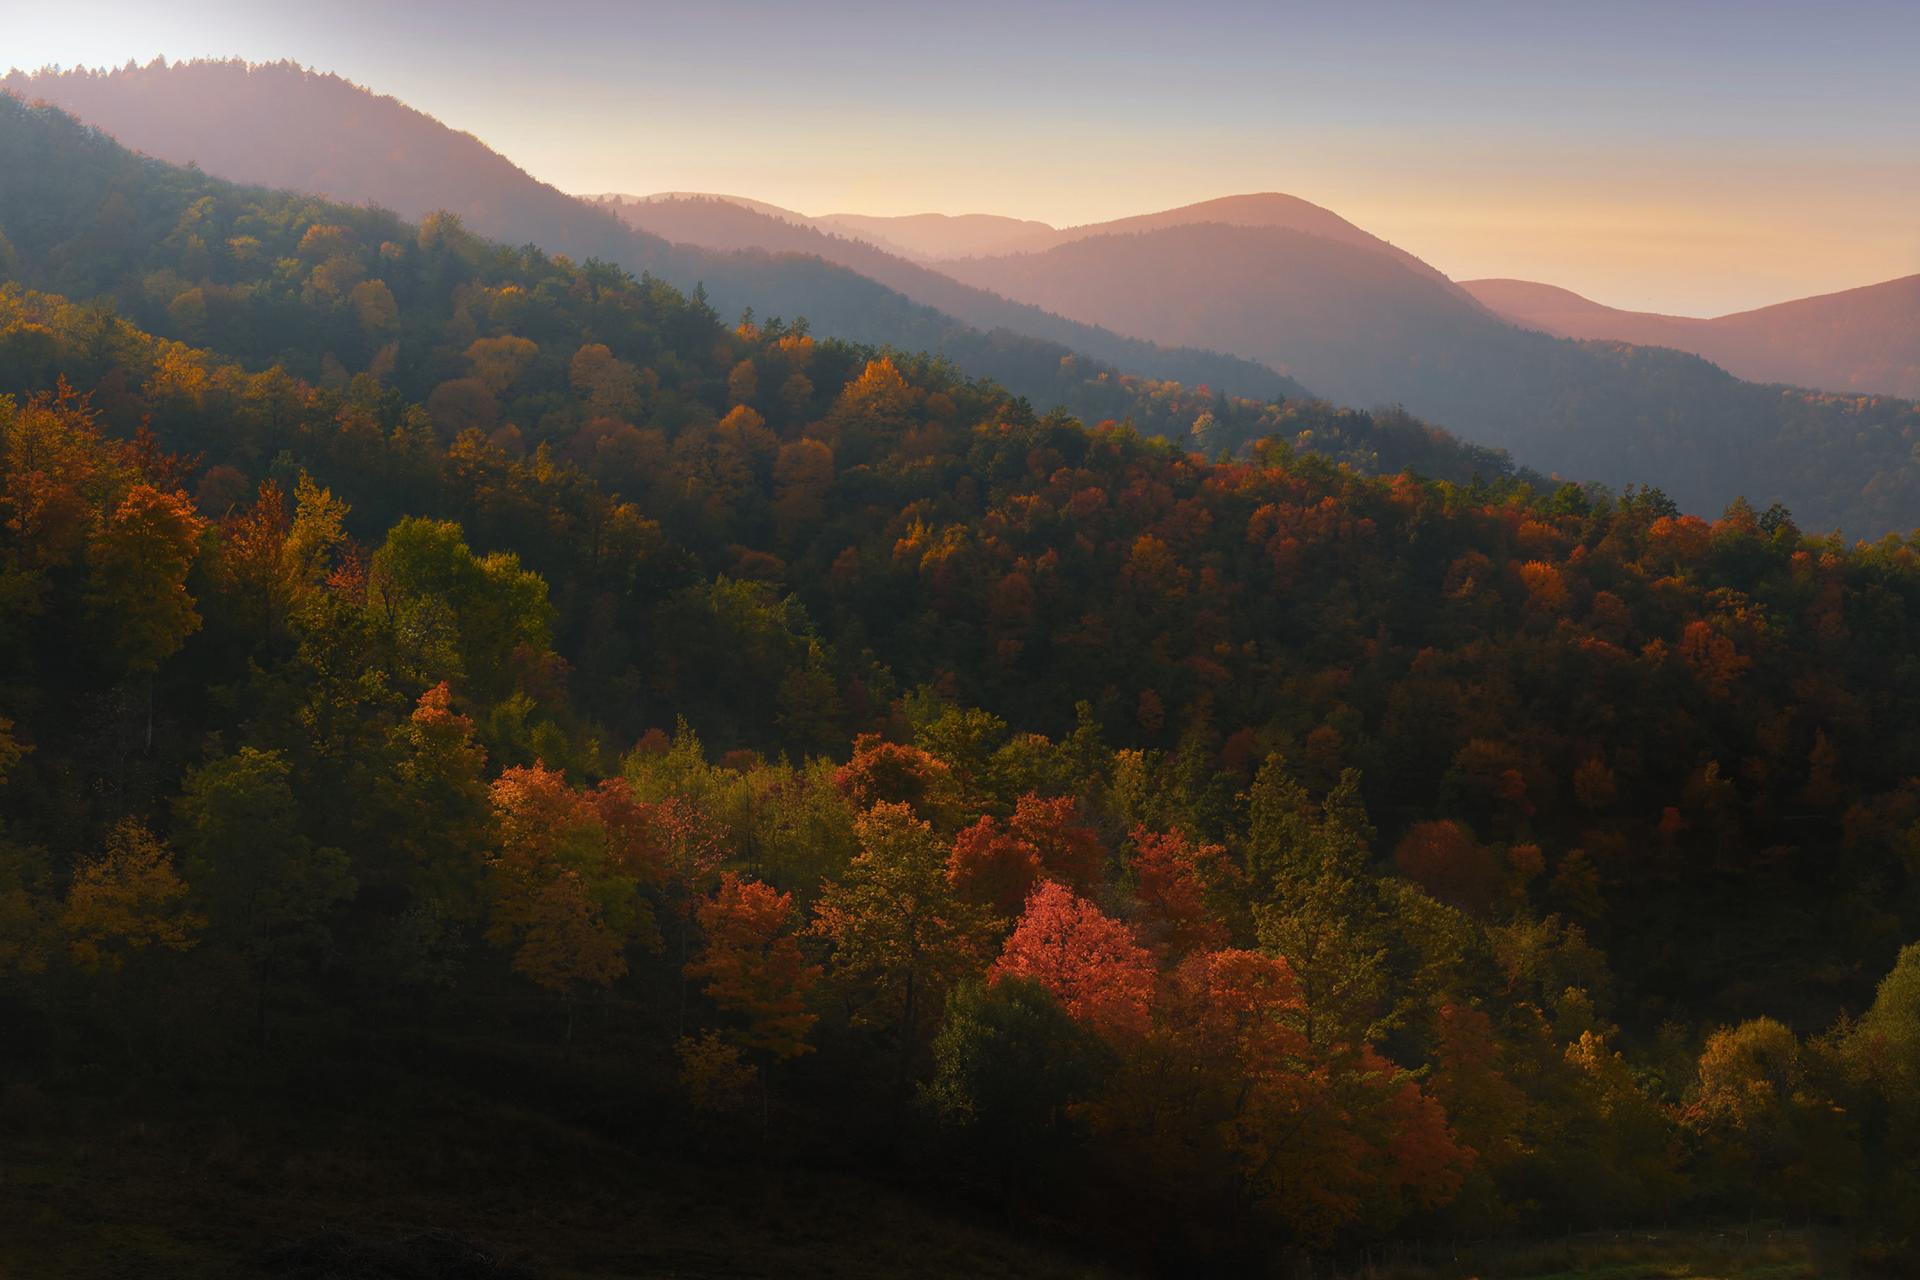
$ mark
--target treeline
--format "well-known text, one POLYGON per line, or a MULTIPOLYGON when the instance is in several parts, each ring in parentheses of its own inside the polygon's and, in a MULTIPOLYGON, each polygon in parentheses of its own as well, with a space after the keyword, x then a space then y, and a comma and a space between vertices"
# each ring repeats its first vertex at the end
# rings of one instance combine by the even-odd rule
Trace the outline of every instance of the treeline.
MULTIPOLYGON (((199 348, 155 337, 106 308, 0 291, 0 692, 0 1007, 8 1073, 54 1086, 107 1068, 241 1091, 264 1056, 329 1054, 365 1034, 432 1040, 449 1056, 564 1042, 577 1071, 617 1071, 673 1121, 656 1140, 733 1159, 859 1159, 943 1188, 1072 1225, 1089 1244, 1250 1261, 1385 1236, 1514 1231, 1761 1208, 1848 1224, 1896 1260, 1920 1208, 1920 950, 1915 642, 1920 566, 1911 539, 1851 548, 1739 503, 1713 523, 1681 514, 1660 494, 1362 473, 1300 444, 1389 470, 1391 450, 1438 447, 1415 423, 1288 404, 1257 411, 1268 437, 1211 462, 1219 419, 1176 444, 1031 408, 938 362, 814 341, 797 323, 736 324, 657 282, 479 243, 442 219, 419 227, 251 194, 220 230, 268 245, 272 271, 224 278, 199 348)), ((1171 419, 1215 415, 1212 399, 1160 386, 1171 419)))

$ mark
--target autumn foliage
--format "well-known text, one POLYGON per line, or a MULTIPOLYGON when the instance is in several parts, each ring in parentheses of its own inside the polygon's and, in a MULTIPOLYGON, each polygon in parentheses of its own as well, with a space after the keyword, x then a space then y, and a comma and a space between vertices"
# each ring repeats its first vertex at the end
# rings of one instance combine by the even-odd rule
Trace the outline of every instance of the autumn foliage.
POLYGON ((1019 920, 989 972, 989 978, 1013 976, 1031 979, 1047 989, 1069 1015, 1105 1036, 1123 1038, 1144 1032, 1155 985, 1155 968, 1150 955, 1124 923, 1111 918, 1061 884, 1044 880, 1034 889, 1019 920))
POLYGON ((125 255, 49 255, 49 225, 0 180, 0 220, 29 268, 113 309, 0 287, 0 1026, 8 1098, 96 1102, 124 1076, 135 1101, 404 1070, 414 1097, 500 1097, 581 1145, 615 1142, 769 1191, 821 1169, 899 1182, 1135 1257, 1156 1248, 1201 1273, 1400 1244, 1761 1212, 1870 1232, 1919 1219, 1920 875, 1920 557, 1908 538, 1854 546, 1739 505, 1710 523, 1652 491, 1547 484, 1411 420, 1068 370, 1114 419, 1085 426, 923 357, 817 339, 799 321, 735 318, 602 262, 483 244, 457 225, 154 174, 94 137, 85 234, 123 236, 125 255))

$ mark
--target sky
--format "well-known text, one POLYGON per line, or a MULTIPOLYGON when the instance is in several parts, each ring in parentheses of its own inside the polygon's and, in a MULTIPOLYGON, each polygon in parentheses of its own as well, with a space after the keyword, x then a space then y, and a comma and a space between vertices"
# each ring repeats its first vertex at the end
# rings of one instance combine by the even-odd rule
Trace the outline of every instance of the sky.
POLYGON ((755 197, 807 213, 994 212, 1072 226, 1248 191, 1283 191, 1325 206, 1461 279, 1500 275, 1551 282, 1614 306, 1705 316, 1920 273, 1920 0, 1586 0, 1295 3, 985 0, 939 3, 593 0, 282 3, 278 0, 0 0, 0 67, 97 66, 207 56, 294 60, 394 96, 478 137, 537 176, 573 193, 702 190, 755 197))

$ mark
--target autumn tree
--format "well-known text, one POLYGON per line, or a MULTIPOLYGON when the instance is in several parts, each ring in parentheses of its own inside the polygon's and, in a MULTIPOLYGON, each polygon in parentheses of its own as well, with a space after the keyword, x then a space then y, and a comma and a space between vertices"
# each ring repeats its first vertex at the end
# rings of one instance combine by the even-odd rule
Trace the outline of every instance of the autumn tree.
POLYGON ((1479 843, 1463 824, 1451 821, 1430 821, 1413 824, 1395 847, 1394 862, 1401 873, 1439 899, 1469 910, 1482 911, 1492 905, 1503 885, 1501 870, 1492 851, 1479 843))
POLYGON ((821 976, 821 967, 807 962, 799 946, 791 894, 779 893, 764 884, 727 873, 697 915, 706 942, 700 955, 688 967, 688 975, 704 983, 704 992, 721 1012, 739 1018, 739 1027, 727 1034, 744 1049, 776 1062, 808 1052, 807 1036, 818 1016, 808 1008, 809 994, 821 976))
POLYGON ((562 774, 539 765, 506 769, 489 787, 497 834, 496 850, 489 862, 492 896, 487 934, 490 942, 514 947, 514 969, 561 997, 567 1011, 567 1040, 571 1042, 574 1001, 582 988, 605 988, 627 972, 627 948, 633 945, 658 947, 658 935, 651 907, 640 892, 640 876, 617 857, 593 798, 570 787, 562 774))
POLYGON ((1230 890, 1238 884, 1238 873, 1221 845, 1194 842, 1178 831, 1153 832, 1142 826, 1135 828, 1130 839, 1134 849, 1130 862, 1134 895, 1140 906, 1141 936, 1175 960, 1193 951, 1215 950, 1225 945, 1230 931, 1210 907, 1209 896, 1230 890))
POLYGON ((1705 1138, 1721 1177, 1731 1181, 1733 1194, 1750 1203, 1757 1200, 1788 1208, 1837 1207, 1830 1193, 1848 1182, 1843 1164, 1847 1157, 1833 1104, 1821 1091, 1812 1062, 1792 1030, 1776 1020, 1762 1017, 1711 1033, 1699 1057, 1697 1078, 1682 1115, 1687 1124, 1705 1138))
POLYGON ((187 590, 187 574, 195 559, 204 524, 184 492, 165 493, 147 484, 136 484, 125 494, 89 540, 87 555, 89 570, 88 603, 101 632, 129 670, 150 675, 202 625, 194 597, 187 590))
POLYGON ((1128 927, 1056 882, 1044 881, 1032 892, 1021 917, 989 972, 990 982, 1013 976, 1033 980, 1048 990, 1068 1015, 1109 1039, 1124 1040, 1144 1032, 1155 985, 1155 968, 1151 956, 1128 927))
POLYGON ((78 866, 69 885, 61 920, 75 962, 86 971, 120 971, 129 959, 149 950, 182 952, 191 948, 206 920, 188 906, 189 888, 175 872, 171 852, 139 820, 128 818, 115 825, 108 836, 103 855, 78 866))
POLYGON ((1020 910, 1036 883, 1044 877, 1084 890, 1097 880, 1106 855, 1097 832, 1080 821, 1077 806, 1071 797, 1042 798, 1030 793, 1019 798, 1013 814, 1003 821, 987 814, 957 835, 949 863, 949 875, 963 894, 1009 916, 1020 910))

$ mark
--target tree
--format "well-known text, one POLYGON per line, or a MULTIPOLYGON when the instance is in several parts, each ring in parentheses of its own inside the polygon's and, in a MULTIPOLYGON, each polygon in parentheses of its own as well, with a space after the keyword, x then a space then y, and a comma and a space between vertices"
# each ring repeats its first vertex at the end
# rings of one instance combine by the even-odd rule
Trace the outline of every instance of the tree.
POLYGON ((380 780, 381 836, 403 856, 399 866, 367 870, 400 879, 414 904, 438 903, 456 919, 472 920, 480 907, 475 877, 492 836, 492 817, 484 774, 486 752, 474 739, 474 721, 453 711, 453 690, 444 680, 423 692, 410 715, 389 736, 395 759, 391 771, 380 780))
POLYGON ((1014 814, 1004 821, 985 814, 957 836, 949 862, 949 874, 958 889, 971 898, 1007 915, 1019 911, 1036 883, 1043 877, 1085 889, 1097 880, 1105 855, 1097 833, 1079 821, 1077 806, 1071 797, 1044 799, 1029 792, 1017 801, 1014 814))
POLYGON ((1836 1165, 1845 1160, 1833 1102, 1823 1095, 1798 1037, 1781 1022, 1761 1017, 1710 1034, 1700 1055, 1697 1078, 1682 1115, 1685 1122, 1703 1136, 1720 1177, 1733 1183, 1721 1189, 1739 1201, 1769 1203, 1792 1210, 1835 1209, 1834 1191, 1852 1181, 1836 1165))
POLYGON ((917 809, 939 811, 946 802, 950 788, 950 769, 945 763, 917 747, 885 741, 874 733, 856 736, 850 758, 836 773, 835 783, 857 809, 866 811, 882 805, 905 804, 917 809))
POLYGON ((1162 990, 1153 1026, 1102 1095, 1095 1125, 1154 1186, 1155 1200, 1171 1201, 1178 1217, 1165 1228, 1192 1230, 1194 1217, 1241 1204, 1308 1244, 1324 1245, 1356 1222, 1383 1232, 1413 1210, 1446 1202, 1472 1158, 1451 1139, 1442 1109, 1408 1075, 1364 1046, 1315 1046, 1305 1033, 1305 1004, 1286 960, 1251 950, 1193 953, 1174 970, 1162 990))
POLYGON ((704 991, 722 1012, 738 1017, 742 1024, 728 1036, 744 1049, 778 1062, 811 1051, 806 1038, 818 1016, 808 1009, 808 997, 823 972, 820 966, 807 963, 795 935, 792 896, 728 872, 697 914, 707 942, 700 956, 686 968, 689 976, 704 981, 704 991))
POLYGON ((1070 1016, 1109 1039, 1124 1040, 1144 1033, 1156 978, 1152 957, 1125 924, 1113 919, 1057 882, 1044 881, 1032 892, 1023 914, 989 972, 990 982, 1011 976, 1032 979, 1046 988, 1070 1016))
POLYGON ((256 1022, 259 1035, 265 1037, 269 985, 324 963, 331 946, 333 909, 356 891, 346 857, 339 849, 315 846, 308 836, 291 785, 291 766, 281 753, 245 747, 190 770, 175 806, 174 838, 186 857, 187 878, 204 908, 210 935, 233 947, 246 963, 256 985, 256 1022))
POLYGON ((780 538, 794 540, 824 516, 830 491, 835 478, 834 458, 831 448, 823 442, 812 439, 798 439, 781 444, 774 467, 774 494, 772 508, 780 538))
POLYGON ((1491 905, 1503 886, 1500 870, 1492 851, 1481 845, 1463 824, 1451 821, 1428 821, 1413 824, 1394 849, 1394 860, 1400 872, 1440 900, 1471 911, 1483 911, 1491 905))
POLYGON ((132 486, 88 541, 89 607, 101 632, 130 671, 151 674, 201 626, 194 597, 187 591, 186 576, 194 561, 204 524, 185 493, 165 493, 145 483, 132 486))
POLYGON ((943 1023, 932 1045, 933 1072, 919 1094, 920 1102, 948 1128, 961 1132, 980 1150, 998 1176, 1019 1180, 1025 1170, 1032 1177, 1035 1157, 1044 1154, 1043 1142, 1060 1137, 1069 1125, 1068 1108, 1073 1102, 1090 1096, 1111 1064, 1111 1053, 1098 1037, 1072 1019, 1039 981, 1005 976, 993 983, 965 982, 950 993, 943 1023))
POLYGON ((1841 1065, 1857 1091, 1860 1130, 1866 1151, 1865 1178, 1835 1178, 1838 1187, 1864 1183, 1862 1198, 1883 1232, 1895 1240, 1913 1223, 1920 1208, 1920 943, 1903 947, 1893 968, 1879 985, 1873 1003, 1857 1022, 1841 1029, 1836 1046, 1841 1065))
POLYGON ((1019 911, 1042 874, 1038 851, 992 815, 985 815, 958 833, 947 862, 948 875, 956 890, 968 898, 1008 915, 1019 911))
POLYGON ((569 378, 574 391, 585 399, 591 412, 597 415, 624 421, 638 420, 644 410, 649 380, 657 383, 657 375, 651 370, 642 371, 627 361, 617 358, 605 344, 593 343, 580 347, 569 364, 569 378))
POLYGON ((368 568, 367 607, 391 629, 422 677, 464 676, 468 688, 489 697, 503 696, 513 682, 512 654, 523 646, 537 654, 549 652, 552 612, 543 578, 521 567, 518 557, 505 552, 476 557, 466 543, 459 524, 406 517, 393 526, 368 568))
POLYGON ((495 944, 515 947, 514 968, 561 998, 567 1012, 566 1039, 571 1043, 574 1001, 582 988, 607 987, 627 972, 626 949, 633 944, 657 949, 659 941, 651 907, 639 892, 639 872, 619 856, 592 796, 571 788, 562 774, 539 765, 506 769, 489 787, 498 840, 489 863, 492 897, 487 936, 495 944))
POLYGON ((1208 897, 1214 890, 1232 888, 1238 873, 1227 859, 1223 845, 1195 843, 1177 831, 1155 833, 1140 825, 1131 833, 1134 852, 1131 862, 1134 895, 1141 907, 1141 935, 1175 960, 1195 951, 1215 950, 1227 944, 1229 929, 1210 911, 1208 897))
POLYGON ((815 909, 814 931, 832 944, 828 968, 834 983, 852 1000, 856 1018, 886 1026, 895 1040, 898 1065, 896 1095, 904 1102, 909 1069, 931 1018, 938 1013, 946 992, 978 959, 988 920, 956 896, 946 874, 944 848, 930 826, 903 803, 883 802, 866 811, 854 824, 860 851, 840 878, 825 885, 815 909))
POLYGON ((86 972, 119 971, 130 957, 148 950, 186 951, 195 945, 195 936, 206 920, 188 907, 189 888, 175 872, 171 852, 137 819, 125 818, 110 831, 103 855, 78 867, 69 886, 61 922, 76 963, 86 972))
POLYGON ((1902 948, 1893 968, 1879 984, 1872 1004, 1850 1029, 1845 1047, 1859 1070, 1880 1081, 1889 1098, 1897 1098, 1920 1119, 1920 942, 1902 948))
POLYGON ((477 339, 469 345, 465 353, 476 377, 494 396, 502 396, 513 390, 539 353, 538 345, 529 340, 510 334, 497 337, 477 339))

